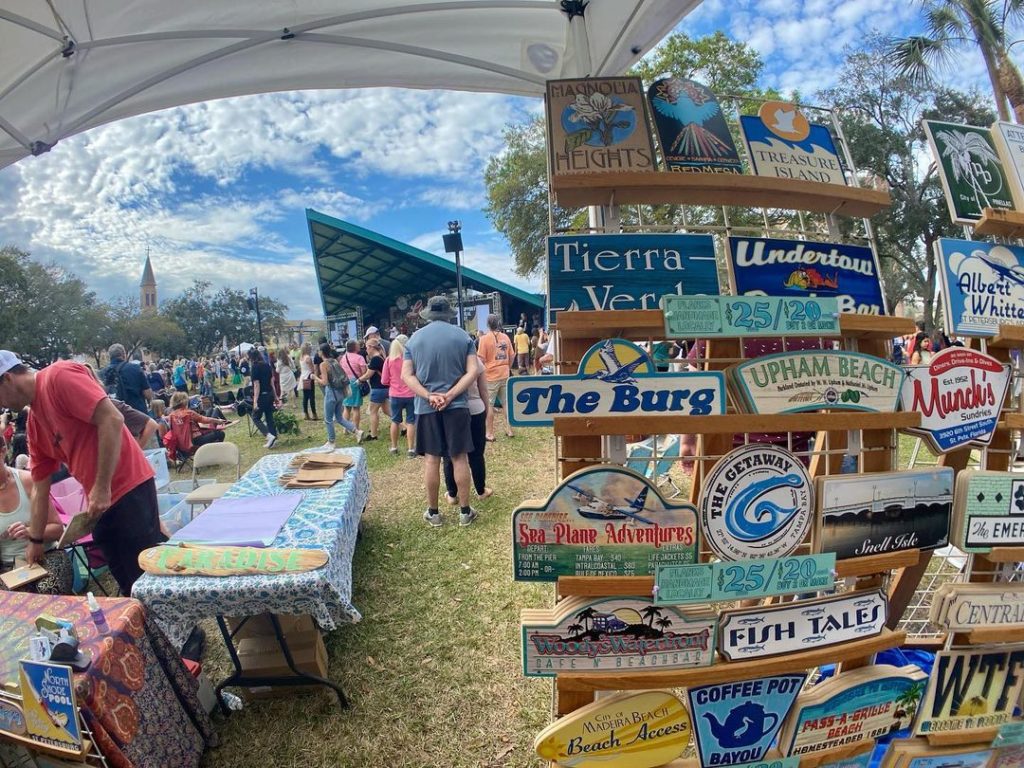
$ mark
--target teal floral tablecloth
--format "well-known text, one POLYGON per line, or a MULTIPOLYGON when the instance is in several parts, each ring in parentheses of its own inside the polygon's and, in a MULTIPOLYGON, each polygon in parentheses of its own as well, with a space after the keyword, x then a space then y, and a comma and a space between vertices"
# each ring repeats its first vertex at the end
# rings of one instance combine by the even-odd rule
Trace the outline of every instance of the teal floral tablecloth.
MULTIPOLYGON (((223 577, 143 575, 134 585, 132 596, 142 602, 177 646, 181 647, 193 626, 201 619, 218 616, 251 616, 266 612, 282 614, 310 614, 325 632, 334 629, 341 624, 358 622, 362 616, 352 603, 352 561, 361 515, 369 497, 370 485, 365 454, 362 448, 340 449, 352 456, 354 463, 345 473, 345 478, 330 488, 302 490, 304 498, 287 521, 271 546, 285 548, 318 548, 329 552, 329 561, 323 568, 303 573, 276 575, 250 575, 223 577)), ((296 492, 279 486, 278 479, 295 454, 272 454, 263 457, 225 494, 225 498, 241 498, 296 492)))

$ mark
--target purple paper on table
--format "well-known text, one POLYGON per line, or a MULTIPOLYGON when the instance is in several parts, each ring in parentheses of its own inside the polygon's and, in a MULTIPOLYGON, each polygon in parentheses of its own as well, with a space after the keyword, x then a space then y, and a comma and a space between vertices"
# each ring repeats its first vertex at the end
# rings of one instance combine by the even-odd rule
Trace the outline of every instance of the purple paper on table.
POLYGON ((269 547, 289 517, 303 499, 303 494, 299 492, 257 497, 218 499, 208 506, 200 515, 176 532, 170 539, 170 543, 186 542, 225 546, 269 547))

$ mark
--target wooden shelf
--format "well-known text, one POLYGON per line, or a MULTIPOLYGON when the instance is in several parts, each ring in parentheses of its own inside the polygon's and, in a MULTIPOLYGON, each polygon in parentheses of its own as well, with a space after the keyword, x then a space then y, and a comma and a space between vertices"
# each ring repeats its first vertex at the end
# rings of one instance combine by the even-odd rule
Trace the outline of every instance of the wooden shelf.
POLYGON ((710 666, 673 670, 634 671, 605 673, 559 673, 557 677, 559 689, 575 691, 621 690, 635 690, 684 687, 748 680, 763 677, 766 673, 777 674, 793 673, 822 665, 868 656, 878 652, 900 646, 906 639, 906 632, 885 629, 879 636, 813 650, 798 652, 772 658, 733 662, 718 662, 710 666))
POLYGON ((969 644, 1007 643, 1019 642, 1024 632, 1019 626, 1013 627, 998 627, 992 626, 975 628, 967 632, 958 634, 957 638, 965 638, 969 644))
POLYGON ((1024 429, 1024 413, 1004 413, 997 425, 997 429, 1024 429))
POLYGON ((916 565, 920 558, 921 552, 918 548, 900 551, 866 556, 837 561, 835 569, 838 577, 843 578, 883 573, 896 569, 916 565))
POLYGON ((993 563, 1005 563, 1024 562, 1024 547, 995 547, 989 552, 978 556, 984 558, 993 563))
POLYGON ((662 310, 613 310, 565 311, 559 312, 556 325, 561 339, 586 338, 602 339, 612 337, 624 338, 628 340, 640 340, 652 337, 659 338, 664 335, 664 316, 662 310))
POLYGON ((984 208, 980 219, 974 224, 974 233, 978 235, 988 235, 1012 239, 1024 237, 1024 213, 1003 209, 984 208))
POLYGON ((1020 349, 1024 348, 1024 325, 1000 325, 999 330, 996 336, 988 339, 987 344, 988 348, 1015 349, 1020 349))
POLYGON ((559 576, 557 583, 557 592, 560 597, 575 596, 599 597, 610 596, 653 596, 654 576, 559 576))
POLYGON ((561 207, 573 208, 591 205, 652 204, 679 204, 777 208, 858 217, 871 217, 892 205, 889 192, 851 186, 741 174, 655 172, 612 172, 557 175, 550 181, 556 202, 561 207))
POLYGON ((843 313, 839 315, 840 336, 862 339, 877 339, 890 341, 897 336, 902 336, 915 333, 918 329, 911 318, 850 313, 843 313))
POLYGON ((920 426, 921 414, 914 412, 881 413, 844 411, 840 412, 807 412, 792 414, 758 415, 752 414, 733 414, 702 416, 676 415, 642 415, 590 417, 584 416, 554 416, 554 434, 561 437, 603 435, 658 434, 703 434, 769 433, 900 429, 920 426))
POLYGON ((92 745, 90 741, 83 739, 81 751, 77 751, 44 744, 24 736, 17 735, 9 732, 3 732, 2 739, 13 741, 33 751, 74 761, 80 761, 90 752, 92 745))
POLYGON ((990 744, 998 734, 998 727, 970 729, 961 729, 923 734, 931 746, 947 746, 981 744, 990 744))

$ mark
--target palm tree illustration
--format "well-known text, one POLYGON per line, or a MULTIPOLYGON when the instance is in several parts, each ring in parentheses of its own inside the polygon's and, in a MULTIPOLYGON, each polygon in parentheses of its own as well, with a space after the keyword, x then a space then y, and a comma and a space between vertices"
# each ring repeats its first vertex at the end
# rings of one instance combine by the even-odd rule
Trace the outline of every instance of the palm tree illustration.
POLYGON ((657 625, 663 632, 672 626, 672 620, 666 617, 661 617, 655 622, 657 625))
POLYGON ((982 188, 976 172, 976 167, 998 162, 998 158, 992 149, 979 133, 939 131, 935 136, 945 144, 942 155, 949 158, 955 181, 965 180, 973 190, 976 203, 979 209, 991 206, 982 188))
POLYGON ((570 635, 576 635, 583 630, 583 626, 578 623, 573 623, 567 627, 567 631, 568 631, 570 635))
POLYGON ((643 617, 648 620, 648 626, 653 628, 655 618, 661 617, 663 613, 662 609, 655 606, 646 606, 641 612, 643 617))
POLYGON ((593 607, 588 607, 577 613, 575 617, 578 620, 583 622, 585 631, 590 631, 591 619, 598 613, 593 607))
POLYGON ((923 681, 919 681, 912 684, 899 695, 895 702, 897 706, 894 714, 894 718, 897 722, 907 717, 912 717, 923 694, 925 685, 923 681))

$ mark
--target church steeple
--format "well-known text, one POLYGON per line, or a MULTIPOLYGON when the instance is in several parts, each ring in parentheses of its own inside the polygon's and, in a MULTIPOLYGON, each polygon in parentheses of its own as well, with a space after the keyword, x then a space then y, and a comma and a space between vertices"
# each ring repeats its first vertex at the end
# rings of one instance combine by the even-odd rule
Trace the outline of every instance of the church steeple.
POLYGON ((147 255, 140 285, 140 307, 142 312, 155 312, 157 308, 157 286, 152 266, 148 247, 147 249, 147 255))

